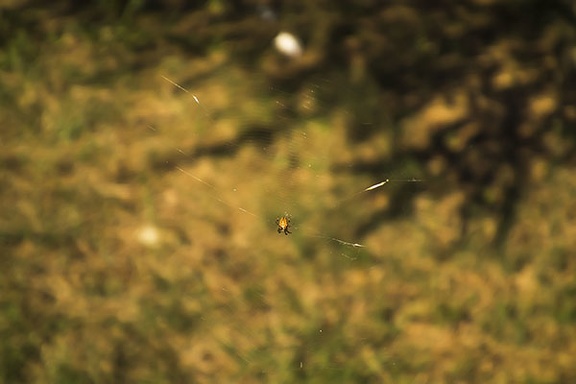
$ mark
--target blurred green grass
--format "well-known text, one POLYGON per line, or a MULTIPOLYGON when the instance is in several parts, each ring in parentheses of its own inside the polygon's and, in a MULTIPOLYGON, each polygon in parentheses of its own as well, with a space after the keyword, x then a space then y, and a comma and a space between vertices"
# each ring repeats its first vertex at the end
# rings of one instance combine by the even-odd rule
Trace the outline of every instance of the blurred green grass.
POLYGON ((432 187, 414 196, 411 214, 379 221, 361 237, 353 224, 364 222, 377 207, 387 207, 401 183, 343 205, 337 203, 371 183, 360 174, 353 177, 332 171, 336 165, 372 156, 388 141, 348 146, 343 104, 297 120, 283 120, 264 80, 230 58, 226 50, 214 48, 206 57, 188 58, 175 47, 159 48, 157 62, 133 71, 138 53, 109 38, 111 26, 87 29, 66 18, 52 38, 40 41, 21 31, 2 53, 2 150, 0 242, 0 381, 51 383, 150 382, 407 382, 570 382, 576 379, 576 283, 575 277, 576 179, 571 165, 533 163, 532 182, 519 203, 518 218, 503 249, 490 246, 498 220, 489 212, 480 212, 469 221, 469 236, 460 240, 462 191, 450 189, 449 179, 442 191, 432 187), (308 135, 303 140, 283 132, 271 139, 264 132, 237 146, 230 144, 254 127, 280 131, 292 123, 308 135), (273 218, 287 211, 296 218, 293 236, 277 236, 273 218), (206 109, 200 108, 191 97, 161 78, 185 79, 206 109), (320 236, 332 236, 361 241, 366 249, 347 248, 320 236), (214 189, 177 170, 177 166, 207 181, 214 189), (270 145, 274 158, 260 149, 270 145), (225 142, 223 156, 215 149, 225 142), (291 167, 294 155, 300 163, 291 167))

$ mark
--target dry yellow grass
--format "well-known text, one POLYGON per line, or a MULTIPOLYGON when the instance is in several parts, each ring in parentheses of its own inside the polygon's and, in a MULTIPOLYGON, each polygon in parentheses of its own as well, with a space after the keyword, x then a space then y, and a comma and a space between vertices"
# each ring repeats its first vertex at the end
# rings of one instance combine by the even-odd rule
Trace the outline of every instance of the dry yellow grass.
MULTIPOLYGON (((470 220, 467 238, 462 242, 460 209, 466 204, 465 191, 451 190, 453 180, 423 181, 424 186, 394 181, 373 192, 356 194, 377 181, 360 172, 336 172, 341 165, 376 158, 382 147, 391 159, 391 135, 353 146, 346 136, 344 107, 316 105, 311 113, 295 113, 279 104, 294 103, 293 95, 269 90, 264 78, 234 62, 222 48, 205 57, 188 57, 173 48, 160 53, 156 64, 129 73, 130 56, 101 55, 99 43, 109 35, 105 27, 96 38, 70 32, 44 44, 36 61, 0 73, 4 92, 2 110, 6 126, 2 134, 0 248, 0 382, 200 382, 319 382, 569 382, 576 379, 575 217, 576 175, 572 167, 534 159, 533 182, 520 198, 518 220, 502 250, 489 246, 499 219, 496 213, 481 212, 470 220), (386 216, 398 193, 415 197, 404 213, 386 216), (292 215, 293 235, 277 235, 274 220, 285 213, 292 215), (183 85, 189 94, 164 79, 163 75, 183 85), (333 239, 364 245, 357 248, 333 239)), ((421 116, 430 122, 429 110, 421 116)))

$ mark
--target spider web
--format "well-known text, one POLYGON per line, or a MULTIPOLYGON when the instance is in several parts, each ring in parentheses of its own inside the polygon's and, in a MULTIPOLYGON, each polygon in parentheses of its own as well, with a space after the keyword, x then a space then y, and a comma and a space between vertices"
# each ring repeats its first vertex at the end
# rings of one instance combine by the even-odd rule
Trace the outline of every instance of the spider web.
MULTIPOLYGON (((231 94, 237 92, 232 85, 227 97, 234 100, 221 101, 222 108, 207 89, 205 97, 193 87, 193 82, 178 79, 178 75, 162 74, 162 78, 176 97, 181 97, 188 107, 185 113, 191 115, 196 123, 190 130, 190 144, 175 148, 181 156, 174 168, 186 177, 212 200, 211 204, 226 213, 228 223, 224 225, 240 232, 251 231, 272 241, 287 241, 275 238, 277 217, 290 216, 292 235, 300 246, 296 252, 326 251, 353 260, 365 255, 366 242, 355 234, 355 223, 349 218, 360 217, 373 209, 370 204, 382 209, 387 203, 386 194, 378 194, 391 180, 387 178, 373 180, 348 174, 342 176, 334 175, 331 168, 340 161, 346 138, 343 126, 326 114, 319 99, 319 82, 299 90, 294 94, 272 88, 255 87, 251 95, 233 98, 231 94)), ((401 181, 419 181, 414 178, 401 181)))
MULTIPOLYGON (((350 283, 350 295, 355 295, 354 269, 358 267, 363 275, 370 266, 381 262, 386 255, 380 236, 386 229, 386 220, 374 216, 382 215, 391 203, 389 192, 401 184, 417 180, 383 173, 377 178, 345 167, 353 163, 355 149, 349 146, 345 127, 346 113, 342 110, 326 108, 326 94, 332 91, 332 81, 323 78, 307 83, 312 84, 287 90, 271 87, 267 81, 242 69, 225 67, 200 73, 181 67, 177 70, 163 68, 158 75, 158 88, 166 115, 149 128, 152 138, 162 141, 156 163, 164 175, 159 181, 159 220, 166 226, 175 228, 183 240, 174 259, 183 264, 181 269, 202 280, 205 291, 202 295, 204 314, 205 348, 216 341, 215 354, 225 350, 242 368, 242 375, 267 375, 272 382, 283 382, 285 378, 277 377, 277 361, 292 361, 289 370, 298 375, 320 369, 339 373, 347 366, 335 355, 319 363, 314 350, 328 345, 347 324, 335 325, 334 313, 344 300, 352 300, 347 293, 329 300, 331 292, 337 292, 341 277, 350 283), (276 220, 284 215, 291 218, 290 235, 278 234, 276 220), (269 349, 273 338, 274 358, 262 357, 258 351, 269 349), (327 303, 327 313, 320 316, 315 301, 327 303), (301 341, 291 341, 289 327, 295 327, 301 341), (267 339, 261 332, 274 330, 278 334, 267 339), (276 313, 287 315, 284 320, 273 320, 276 313), (294 274, 309 276, 300 280, 294 274), (372 220, 379 224, 365 225, 372 220)), ((369 340, 359 337, 355 343, 361 345, 369 340)), ((196 302, 196 295, 185 298, 196 302)))

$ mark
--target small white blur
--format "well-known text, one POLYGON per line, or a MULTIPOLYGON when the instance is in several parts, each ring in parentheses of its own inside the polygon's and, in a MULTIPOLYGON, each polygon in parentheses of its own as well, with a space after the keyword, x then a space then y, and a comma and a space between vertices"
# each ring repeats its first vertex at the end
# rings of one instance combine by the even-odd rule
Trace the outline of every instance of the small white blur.
POLYGON ((282 31, 276 36, 274 40, 274 45, 277 51, 288 57, 293 58, 297 58, 301 56, 303 52, 302 44, 297 37, 290 33, 282 31))

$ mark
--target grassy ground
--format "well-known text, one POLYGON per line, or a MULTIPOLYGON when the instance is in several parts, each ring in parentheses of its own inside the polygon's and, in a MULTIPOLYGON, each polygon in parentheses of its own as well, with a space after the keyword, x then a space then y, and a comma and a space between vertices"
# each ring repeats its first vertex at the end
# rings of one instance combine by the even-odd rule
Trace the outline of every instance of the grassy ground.
MULTIPOLYGON (((375 182, 359 173, 332 172, 336 166, 374 157, 393 145, 391 137, 350 147, 345 132, 346 111, 340 106, 315 110, 304 102, 296 121, 277 102, 292 97, 268 88, 266 80, 230 59, 226 49, 216 49, 201 57, 191 57, 171 47, 159 47, 153 58, 127 50, 112 37, 127 32, 107 27, 87 31, 72 19, 53 20, 55 31, 42 40, 22 30, 2 52, 1 93, 2 125, 0 250, 0 382, 93 383, 122 382, 311 382, 383 382, 406 383, 449 382, 571 382, 576 380, 576 258, 576 177, 573 167, 534 159, 528 172, 531 186, 520 195, 518 219, 502 249, 489 245, 498 225, 496 215, 479 211, 468 224, 468 237, 461 239, 461 209, 466 192, 450 188, 449 180, 425 180, 404 214, 374 219, 371 214, 387 210, 395 193, 411 193, 412 187, 393 182, 374 192, 348 198, 375 182), (286 212, 293 216, 293 235, 277 235, 274 219, 286 212), (201 102, 164 79, 163 75, 183 84, 201 102), (363 244, 363 248, 342 245, 330 237, 363 244)), ((421 173, 434 167, 433 160, 414 169, 421 173)))

